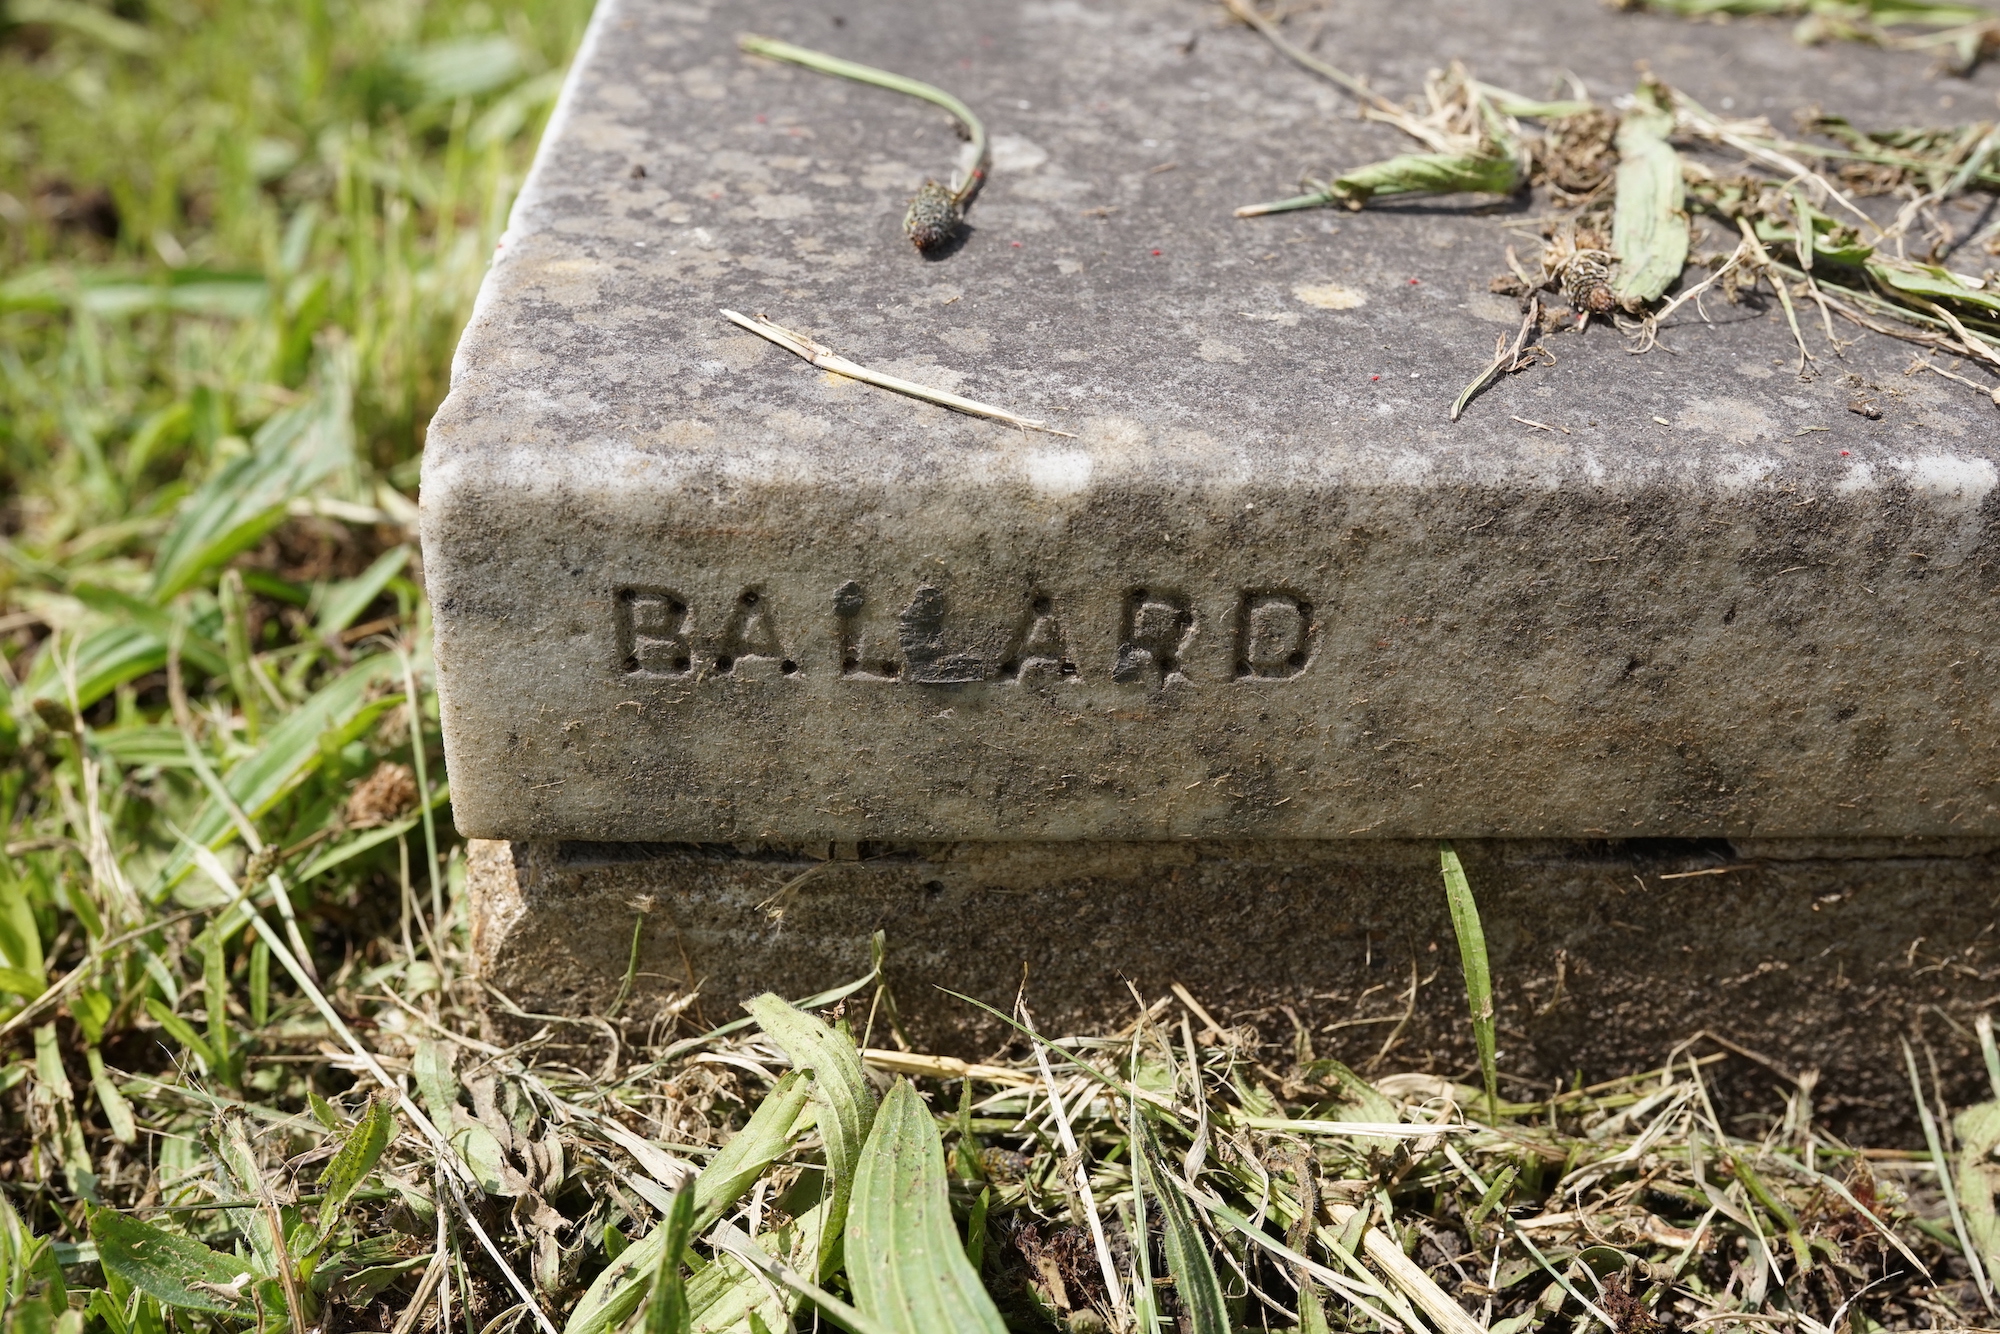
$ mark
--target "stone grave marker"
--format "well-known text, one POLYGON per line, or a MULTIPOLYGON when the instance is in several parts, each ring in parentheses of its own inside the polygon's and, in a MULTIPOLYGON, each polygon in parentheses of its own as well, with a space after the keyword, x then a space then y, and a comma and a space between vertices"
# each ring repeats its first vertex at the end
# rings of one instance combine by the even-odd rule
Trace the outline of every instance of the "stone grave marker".
MULTIPOLYGON (((714 1014, 771 984, 801 995, 864 971, 876 929, 911 1037, 971 1051, 994 1036, 934 983, 1006 1003, 1023 979, 1051 1023, 1089 1022, 1178 980, 1272 1035, 1335 1023, 1320 1048, 1453 1062, 1466 1044, 1432 839, 1457 838, 1488 916, 1512 1069, 1631 1068, 1706 1024, 1795 1066, 1842 1062, 1829 1036, 1880 1046, 1926 1006, 1963 1010, 1992 948, 1995 839, 1996 409, 1980 393, 1909 367, 1910 349, 1869 336, 1836 357, 1815 325, 1809 379, 1774 306, 1713 301, 1680 314, 1644 356, 1610 326, 1545 337, 1552 363, 1503 379, 1453 423, 1446 410, 1520 316, 1488 283, 1532 237, 1537 204, 1456 198, 1236 220, 1231 210, 1406 146, 1214 6, 1189 0, 1039 0, 969 7, 603 0, 463 341, 425 453, 423 530, 455 820, 470 835, 481 966, 527 1010, 600 1011, 618 990, 640 921, 639 1011, 697 987, 714 1014), (741 33, 757 31, 942 84, 980 111, 995 138, 990 178, 948 254, 922 257, 901 236, 903 204, 960 151, 949 117, 915 100, 739 53, 741 33), (724 308, 766 316, 866 366, 1042 419, 1061 435, 983 421, 818 370, 724 318, 724 308)), ((1401 98, 1452 58, 1486 81, 1542 95, 1573 71, 1602 99, 1631 88, 1636 60, 1707 105, 1786 119, 1813 103, 1867 125, 1960 121, 1995 82, 1937 78, 1921 58, 1848 45, 1798 48, 1782 24, 1705 25, 1613 12, 1591 1, 1336 3, 1324 8, 1322 54, 1401 98)), ((1859 1067, 1846 1098, 1881 1093, 1859 1067)))

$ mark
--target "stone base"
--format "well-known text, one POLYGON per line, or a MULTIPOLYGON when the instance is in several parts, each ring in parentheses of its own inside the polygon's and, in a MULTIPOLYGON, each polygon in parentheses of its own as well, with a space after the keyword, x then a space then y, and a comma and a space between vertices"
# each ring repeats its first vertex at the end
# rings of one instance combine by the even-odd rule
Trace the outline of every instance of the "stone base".
MULTIPOLYGON (((766 988, 801 996, 865 973, 872 932, 887 932, 887 975, 905 1038, 919 1049, 973 1057, 1005 1045, 1006 1035, 990 1018, 936 990, 945 986, 1005 1008, 1022 984, 1041 1025, 1062 1032, 1119 1022, 1134 1009, 1127 978, 1150 1000, 1180 981, 1224 1022, 1253 1022, 1268 1041, 1289 1043, 1302 1023, 1317 1052, 1367 1067, 1465 1073, 1472 1059, 1460 974, 1433 843, 1409 842, 700 845, 474 842, 470 859, 475 951, 483 977, 530 1013, 604 1014, 626 974, 636 915, 646 913, 626 1021, 643 1026, 672 997, 698 989, 700 1022, 733 1019, 739 1001, 766 988)), ((1819 1072, 1820 1114, 1847 1133, 1901 1134, 1912 1104, 1896 1040, 1907 1035, 1931 1043, 1958 1102, 1985 1084, 1970 1019, 1994 997, 2000 950, 1993 927, 2000 845, 1979 840, 1879 842, 1467 842, 1459 845, 1484 916, 1498 996, 1503 1070, 1537 1084, 1597 1079, 1656 1066, 1682 1040, 1704 1030, 1754 1055, 1717 1076, 1749 1105, 1771 1106, 1769 1069, 1819 1072)), ((890 1042, 880 1017, 874 1043, 890 1042)))

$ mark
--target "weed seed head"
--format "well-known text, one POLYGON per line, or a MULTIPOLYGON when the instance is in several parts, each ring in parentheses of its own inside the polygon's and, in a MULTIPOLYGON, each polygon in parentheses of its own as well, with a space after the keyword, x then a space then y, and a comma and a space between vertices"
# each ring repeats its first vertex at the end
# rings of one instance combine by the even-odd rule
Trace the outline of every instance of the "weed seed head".
POLYGON ((904 219, 905 232, 919 252, 928 252, 943 246, 956 237, 962 218, 960 205, 950 190, 934 180, 927 180, 910 203, 904 219))
POLYGON ((1586 249, 1577 251, 1564 262, 1561 282, 1563 294, 1573 309, 1581 314, 1609 314, 1616 308, 1617 302, 1610 285, 1611 267, 1616 259, 1607 251, 1586 249))

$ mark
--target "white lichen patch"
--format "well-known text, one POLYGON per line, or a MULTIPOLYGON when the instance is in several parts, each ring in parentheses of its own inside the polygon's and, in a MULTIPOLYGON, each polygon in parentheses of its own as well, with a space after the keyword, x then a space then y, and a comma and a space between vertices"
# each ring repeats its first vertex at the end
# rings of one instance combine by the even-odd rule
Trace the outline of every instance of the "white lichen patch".
POLYGON ((1305 304, 1328 310, 1347 310, 1356 309, 1366 304, 1366 295, 1358 290, 1336 283, 1329 282, 1321 284, 1301 284, 1293 288, 1294 297, 1305 304))
POLYGON ((1679 414, 1681 428, 1713 433, 1733 444, 1748 445, 1760 440, 1774 438, 1780 433, 1777 423, 1757 404, 1747 399, 1725 396, 1690 400, 1679 414))

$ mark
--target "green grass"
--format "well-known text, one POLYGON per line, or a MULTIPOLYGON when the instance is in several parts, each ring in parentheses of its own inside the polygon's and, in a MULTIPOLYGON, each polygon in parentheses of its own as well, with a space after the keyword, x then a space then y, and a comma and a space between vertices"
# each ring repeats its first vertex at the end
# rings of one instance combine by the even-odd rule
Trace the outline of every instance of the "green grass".
POLYGON ((1929 1327, 1982 1315, 1964 1249, 1993 1254, 1998 1103, 1960 1112, 1949 1227, 1928 1155, 1865 1159, 1813 1129, 1808 1086, 1757 1136, 1716 1121, 1696 1062, 1542 1100, 1502 1100, 1473 885, 1445 858, 1485 1088, 1414 1074, 1369 1082, 1300 1042, 1289 1052, 1164 998, 1120 1033, 1019 1054, 978 1074, 918 1053, 859 1053, 848 1030, 807 1013, 880 989, 878 976, 699 1035, 626 1031, 622 1047, 563 1046, 564 1033, 484 1032, 429 683, 428 621, 410 522, 423 425, 443 392, 448 356, 587 10, 583 0, 281 5, 255 0, 0 0, 0 625, 0 1334, 185 1334, 213 1330, 502 1334, 844 1326, 857 1331, 1274 1329, 1563 1334, 1606 1318, 1623 1334, 1653 1334, 1652 1317, 1826 1330, 1929 1327))

